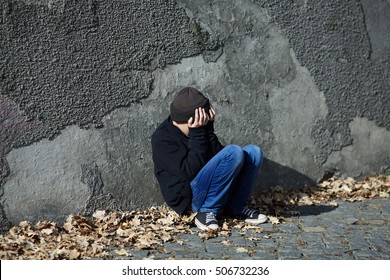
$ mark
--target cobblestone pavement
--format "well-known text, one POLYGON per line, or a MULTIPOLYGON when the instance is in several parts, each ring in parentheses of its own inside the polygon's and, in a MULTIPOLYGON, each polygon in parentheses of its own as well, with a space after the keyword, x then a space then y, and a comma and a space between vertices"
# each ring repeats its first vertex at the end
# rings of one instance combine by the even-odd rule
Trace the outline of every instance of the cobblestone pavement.
MULTIPOLYGON (((220 236, 203 241, 197 234, 198 228, 194 228, 195 234, 185 234, 181 235, 178 243, 165 243, 165 251, 161 252, 150 250, 129 250, 129 256, 125 259, 176 259, 180 260, 189 259, 215 259, 219 260, 227 259, 238 260, 247 259, 254 260, 261 259, 270 260, 279 259, 294 260, 298 259, 321 260, 367 260, 390 259, 390 235, 389 231, 390 199, 376 199, 367 201, 350 203, 343 201, 337 201, 339 207, 334 207, 326 205, 312 206, 299 206, 292 210, 300 212, 299 216, 285 217, 284 223, 273 225, 271 223, 261 224, 261 230, 247 230, 244 235, 239 229, 233 229, 231 235, 227 237, 220 236)), ((112 253, 114 259, 124 259, 112 253)))

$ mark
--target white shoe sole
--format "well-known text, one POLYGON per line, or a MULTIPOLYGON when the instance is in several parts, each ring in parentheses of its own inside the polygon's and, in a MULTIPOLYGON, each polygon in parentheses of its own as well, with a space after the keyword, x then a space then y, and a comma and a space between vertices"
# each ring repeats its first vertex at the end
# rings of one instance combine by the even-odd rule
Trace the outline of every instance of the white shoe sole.
POLYGON ((203 224, 196 218, 195 219, 195 225, 200 229, 205 231, 210 230, 216 230, 220 227, 218 225, 212 224, 208 226, 207 226, 203 224))
POLYGON ((267 216, 260 214, 257 219, 245 219, 244 222, 251 224, 261 224, 267 222, 268 218, 267 216))

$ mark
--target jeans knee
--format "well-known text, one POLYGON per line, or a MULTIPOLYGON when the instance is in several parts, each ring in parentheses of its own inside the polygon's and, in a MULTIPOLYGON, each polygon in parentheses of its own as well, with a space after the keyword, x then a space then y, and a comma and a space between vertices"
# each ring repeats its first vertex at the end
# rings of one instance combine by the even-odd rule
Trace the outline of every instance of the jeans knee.
POLYGON ((246 146, 243 149, 249 156, 256 165, 261 166, 264 156, 263 157, 263 152, 259 146, 252 144, 250 144, 246 146))
POLYGON ((233 161, 237 163, 239 165, 243 164, 244 158, 244 153, 241 147, 237 145, 228 145, 223 149, 227 156, 227 158, 229 158, 233 161))

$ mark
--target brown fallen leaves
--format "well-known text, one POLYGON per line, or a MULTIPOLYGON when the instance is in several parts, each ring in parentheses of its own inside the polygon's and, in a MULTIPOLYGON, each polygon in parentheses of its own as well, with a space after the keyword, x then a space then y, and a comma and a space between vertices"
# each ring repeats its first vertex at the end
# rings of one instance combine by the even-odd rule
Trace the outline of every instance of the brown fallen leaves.
MULTIPOLYGON (((252 197, 251 204, 253 207, 260 206, 262 210, 274 216, 285 214, 287 210, 293 206, 300 205, 311 205, 326 204, 334 207, 338 206, 336 200, 341 200, 351 202, 363 201, 374 198, 390 198, 390 176, 379 175, 381 176, 369 177, 356 182, 353 178, 348 178, 344 180, 340 179, 332 178, 315 186, 308 186, 303 189, 296 189, 284 190, 280 187, 275 187, 269 192, 262 192, 252 197)), ((299 212, 289 211, 289 214, 294 214, 299 215, 299 212)), ((273 223, 278 223, 275 219, 273 223)))
MULTIPOLYGON (((165 206, 159 206, 144 210, 125 212, 119 212, 96 211, 91 218, 74 215, 70 215, 62 226, 50 221, 40 221, 33 225, 25 220, 17 226, 13 226, 5 235, 0 235, 0 259, 71 259, 110 258, 109 252, 112 248, 116 248, 113 252, 119 256, 130 257, 127 248, 132 250, 151 249, 164 251, 164 244, 168 242, 181 242, 177 237, 183 233, 196 234, 203 240, 219 236, 230 236, 232 229, 237 229, 241 235, 246 235, 247 231, 262 232, 261 227, 248 225, 238 221, 224 221, 219 231, 198 232, 191 229, 194 215, 181 217, 165 206)), ((345 180, 332 178, 313 187, 307 187, 302 190, 284 190, 278 186, 268 192, 258 193, 252 197, 251 204, 255 207, 270 214, 269 221, 273 224, 277 224, 283 221, 282 215, 288 212, 291 207, 297 205, 310 205, 324 203, 337 207, 335 200, 343 200, 353 202, 376 198, 390 198, 390 176, 376 176, 359 181, 349 178, 345 180)), ((228 240, 224 245, 229 246, 228 240)), ((291 214, 300 214, 296 212, 291 214)))
POLYGON ((130 247, 137 250, 150 248, 161 249, 164 243, 174 241, 178 234, 192 232, 190 228, 193 216, 185 216, 181 217, 164 206, 150 208, 144 211, 118 212, 95 211, 91 219, 81 216, 69 216, 65 223, 61 226, 49 221, 41 221, 33 225, 26 221, 21 222, 18 226, 12 227, 5 236, 0 236, 0 259, 76 259, 99 258, 108 258, 107 248, 118 247, 114 252, 119 255, 127 256, 128 254, 124 247, 130 247))

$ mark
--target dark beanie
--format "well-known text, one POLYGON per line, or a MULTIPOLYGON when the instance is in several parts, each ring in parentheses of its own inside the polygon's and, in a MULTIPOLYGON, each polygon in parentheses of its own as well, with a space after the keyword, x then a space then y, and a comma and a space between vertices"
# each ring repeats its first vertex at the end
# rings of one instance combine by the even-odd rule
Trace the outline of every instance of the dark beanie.
POLYGON ((171 117, 173 121, 180 122, 187 122, 190 117, 194 117, 195 110, 200 107, 204 108, 208 113, 209 105, 209 100, 200 92, 194 88, 190 87, 186 87, 180 90, 172 102, 170 107, 171 117))

